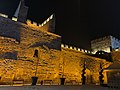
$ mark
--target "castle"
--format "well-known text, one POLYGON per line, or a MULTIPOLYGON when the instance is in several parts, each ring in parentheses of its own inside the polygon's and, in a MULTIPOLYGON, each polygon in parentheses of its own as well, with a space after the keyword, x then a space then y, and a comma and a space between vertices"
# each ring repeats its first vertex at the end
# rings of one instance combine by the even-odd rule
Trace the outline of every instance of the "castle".
MULTIPOLYGON (((31 77, 35 76, 39 78, 38 79, 37 85, 38 83, 39 85, 42 80, 44 84, 60 85, 60 78, 65 78, 65 85, 69 85, 94 84, 99 85, 102 83, 107 84, 108 82, 107 78, 107 74, 108 73, 100 71, 110 66, 113 62, 109 62, 104 59, 99 58, 91 56, 91 52, 87 50, 82 49, 66 45, 61 44, 61 36, 54 34, 55 28, 55 16, 54 14, 52 15, 46 20, 41 24, 38 24, 29 20, 26 20, 27 13, 28 9, 29 8, 25 6, 24 0, 21 0, 19 5, 12 19, 8 18, 8 16, 3 14, 0 14, 0 51, 1 49, 0 56, 0 84, 10 84, 14 81, 20 80, 25 82, 23 83, 26 84, 31 84, 31 77), (103 74, 104 77, 100 78, 103 74)), ((116 53, 119 55, 119 52, 116 52, 114 53, 113 54, 113 61, 116 60, 116 62, 120 63, 119 58, 120 57, 116 57, 116 53)))
POLYGON ((91 41, 91 48, 93 53, 96 53, 98 51, 104 51, 109 53, 110 52, 114 50, 116 50, 120 49, 120 40, 110 35, 111 36, 107 36, 97 39, 91 41))

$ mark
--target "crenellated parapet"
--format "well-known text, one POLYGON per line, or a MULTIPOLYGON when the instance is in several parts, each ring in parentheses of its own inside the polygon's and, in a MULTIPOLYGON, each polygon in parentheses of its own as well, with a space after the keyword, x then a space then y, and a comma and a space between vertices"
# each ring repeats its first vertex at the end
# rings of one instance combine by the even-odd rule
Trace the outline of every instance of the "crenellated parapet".
POLYGON ((29 19, 27 19, 26 24, 30 26, 40 27, 38 26, 41 25, 36 23, 38 22, 35 22, 29 19))
POLYGON ((49 21, 53 19, 53 14, 41 24, 36 22, 29 19, 28 18, 26 22, 27 24, 27 25, 39 27, 42 27, 48 23, 49 23, 49 21))
POLYGON ((0 12, 0 16, 7 18, 8 18, 8 15, 1 13, 0 12))
MULTIPOLYGON (((1 13, 0 12, 0 16, 5 17, 3 18, 8 18, 9 16, 5 14, 1 13)), ((17 21, 17 18, 16 17, 12 17, 13 22, 14 21, 17 21)))
POLYGON ((49 18, 44 21, 41 25, 39 25, 41 30, 46 31, 53 33, 55 32, 55 21, 56 19, 54 14, 52 14, 49 18))
POLYGON ((83 49, 76 47, 64 44, 61 44, 61 48, 66 48, 74 50, 79 51, 86 53, 93 53, 91 51, 83 49))
POLYGON ((41 27, 48 23, 49 21, 53 19, 54 15, 53 14, 41 24, 41 27))
POLYGON ((98 51, 104 51, 110 53, 111 51, 118 50, 120 49, 120 40, 115 37, 114 37, 110 35, 108 36, 101 37, 97 39, 91 41, 91 48, 94 53, 96 53, 98 51))
MULTIPOLYGON (((41 30, 50 32, 54 32, 55 30, 55 17, 53 13, 49 18, 48 18, 41 24, 36 22, 29 19, 26 20, 26 24, 32 27, 36 27, 40 29, 41 30)), ((0 16, 7 18, 8 18, 8 15, 0 13, 0 16)), ((16 17, 12 17, 13 22, 14 21, 18 21, 18 18, 16 17)))
MULTIPOLYGON (((29 19, 26 20, 26 22, 29 26, 30 25, 41 27, 48 23, 49 21, 53 19, 53 14, 41 24, 33 21, 29 19)), ((0 16, 5 17, 3 18, 8 18, 8 15, 1 13, 0 12, 0 16)), ((17 18, 16 17, 12 17, 13 22, 14 21, 17 21, 17 18)))

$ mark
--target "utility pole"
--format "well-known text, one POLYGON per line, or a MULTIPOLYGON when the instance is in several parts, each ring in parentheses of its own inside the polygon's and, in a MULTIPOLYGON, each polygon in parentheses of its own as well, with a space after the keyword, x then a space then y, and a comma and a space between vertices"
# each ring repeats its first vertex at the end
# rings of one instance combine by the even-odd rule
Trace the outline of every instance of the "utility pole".
POLYGON ((37 58, 36 64, 35 67, 35 76, 32 77, 32 85, 36 85, 38 78, 36 75, 37 75, 38 64, 39 60, 38 50, 35 50, 34 56, 33 57, 37 58))

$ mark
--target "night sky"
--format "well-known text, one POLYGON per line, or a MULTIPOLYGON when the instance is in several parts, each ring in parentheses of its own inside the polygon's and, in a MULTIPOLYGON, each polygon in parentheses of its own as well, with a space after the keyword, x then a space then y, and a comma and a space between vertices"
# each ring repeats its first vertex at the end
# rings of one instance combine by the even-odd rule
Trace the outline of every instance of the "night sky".
MULTIPOLYGON (((118 0, 25 0, 27 6, 29 6, 28 18, 39 23, 41 23, 45 20, 53 13, 55 13, 56 17, 56 32, 54 33, 61 35, 62 37, 62 43, 64 43, 75 46, 88 49, 89 47, 90 49, 90 40, 100 37, 108 35, 112 35, 118 38, 120 38, 120 1, 118 0)), ((0 12, 10 15, 13 15, 16 9, 19 2, 19 0, 0 0, 0 12)))

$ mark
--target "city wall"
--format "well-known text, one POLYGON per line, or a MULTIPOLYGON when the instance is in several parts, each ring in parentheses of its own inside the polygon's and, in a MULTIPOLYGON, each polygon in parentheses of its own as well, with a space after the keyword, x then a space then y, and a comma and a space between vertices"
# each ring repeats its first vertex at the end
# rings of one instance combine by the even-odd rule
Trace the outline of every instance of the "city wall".
MULTIPOLYGON (((36 31, 37 29, 40 30, 54 32, 55 27, 54 26, 54 25, 49 28, 49 27, 51 24, 55 24, 55 19, 54 21, 55 17, 54 14, 52 15, 46 20, 41 24, 39 24, 33 21, 29 20, 26 21, 27 25, 32 26, 30 27, 34 29, 37 28, 36 31), (52 30, 54 31, 51 31, 52 30)), ((79 51, 86 53, 94 53, 88 50, 82 49, 77 47, 69 46, 71 45, 61 44, 61 46, 57 45, 58 47, 55 48, 61 48, 59 47, 66 48, 67 48, 79 51)), ((14 29, 16 28, 12 29, 16 31, 13 31, 15 35, 11 37, 17 36, 16 37, 18 38, 16 39, 20 39, 20 37, 18 37, 20 32, 18 31, 21 31, 17 28, 18 29, 14 29), (18 33, 15 33, 16 32, 18 33)), ((0 16, 7 18, 8 18, 8 16, 4 14, 0 14, 0 16)), ((17 21, 17 18, 13 17, 12 19, 13 21, 17 21)), ((62 41, 58 39, 58 42, 60 42, 59 45, 61 42, 62 41)), ((54 46, 54 44, 51 46, 50 47, 54 46)), ((27 31, 26 33, 28 33, 27 31)), ((26 38, 28 37, 24 37, 26 38)), ((25 39, 27 40, 29 39, 25 39)))
MULTIPOLYGON (((36 83, 40 84, 41 80, 46 81, 48 80, 49 82, 51 79, 51 82, 46 84, 50 84, 51 83, 55 85, 60 85, 60 78, 62 78, 63 77, 67 79, 65 81, 66 85, 73 85, 71 84, 77 85, 81 85, 82 81, 82 76, 81 76, 83 72, 82 72, 84 64, 85 61, 86 63, 86 83, 88 84, 92 83, 93 84, 99 84, 99 78, 100 62, 103 66, 103 68, 109 67, 110 63, 105 61, 98 58, 93 58, 95 57, 88 56, 80 52, 73 50, 65 48, 60 51, 52 49, 50 49, 45 46, 42 47, 30 48, 25 51, 25 53, 21 53, 21 54, 18 60, 4 59, 2 60, 1 58, 0 63, 0 75, 1 79, 0 81, 1 85, 2 83, 6 84, 7 83, 11 84, 13 81, 18 80, 22 80, 27 84, 31 84, 31 77, 34 76, 35 76, 36 68, 36 63, 38 63, 36 76, 38 77, 38 82, 36 83), (33 57, 34 55, 35 50, 38 50, 38 57, 33 57)), ((45 82, 44 83, 45 85, 45 82)))
POLYGON ((62 48, 66 48, 78 51, 85 53, 93 54, 92 53, 92 52, 88 50, 79 48, 77 47, 72 46, 64 44, 61 44, 61 45, 62 48))
MULTIPOLYGON (((55 15, 53 14, 41 24, 30 20, 28 19, 26 20, 26 24, 32 27, 33 28, 39 28, 41 30, 51 32, 55 32, 55 15)), ((8 15, 7 15, 0 13, 0 16, 7 18, 8 18, 8 15)), ((12 17, 13 22, 14 21, 17 21, 17 18, 16 17, 12 17)))
MULTIPOLYGON (((83 52, 90 53, 89 51, 85 50, 79 48, 61 44, 61 37, 57 35, 50 33, 41 31, 37 31, 36 28, 32 29, 27 25, 21 24, 19 22, 15 23, 15 22, 8 19, 2 18, 1 19, 1 29, 0 27, 2 39, 0 39, 1 43, 3 41, 5 42, 7 39, 8 43, 7 41, 4 46, 11 44, 7 51, 6 51, 6 47, 2 47, 3 43, 0 45, 3 50, 7 52, 11 52, 14 58, 9 58, 4 57, 0 58, 0 79, 1 77, 0 83, 3 84, 10 84, 14 81, 20 80, 23 81, 28 84, 29 82, 31 85, 31 77, 35 76, 35 72, 37 73, 36 76, 38 77, 38 83, 42 82, 41 81, 41 80, 46 81, 44 80, 53 81, 50 83, 55 84, 60 84, 60 78, 66 78, 65 82, 67 85, 72 84, 77 85, 82 83, 82 76, 84 64, 86 69, 85 72, 86 79, 86 83, 88 84, 92 83, 93 84, 100 84, 99 77, 100 64, 102 64, 103 68, 105 68, 110 65, 110 63, 103 59, 101 59, 89 56, 83 53, 83 52), (34 57, 35 51, 36 50, 38 50, 38 57, 34 57), (36 71, 36 66, 38 62, 37 71, 37 72, 36 71), (12 30, 9 30, 11 26, 12 30), (14 35, 12 36, 6 36, 8 35, 14 35), (15 52, 13 51, 17 51, 17 53, 15 52), (17 60, 15 59, 17 56, 17 60), (5 37, 7 38, 2 38, 5 37)), ((5 55, 9 56, 9 53, 5 54, 5 55)), ((4 15, 3 15, 1 16, 8 17, 4 15)))
POLYGON ((44 45, 48 46, 49 48, 58 49, 56 50, 61 50, 61 37, 58 35, 44 31, 41 30, 37 28, 32 28, 28 25, 18 22, 13 21, 13 20, 1 17, 0 18, 0 36, 14 39, 18 42, 23 49, 25 48, 32 47, 36 47, 44 45))

